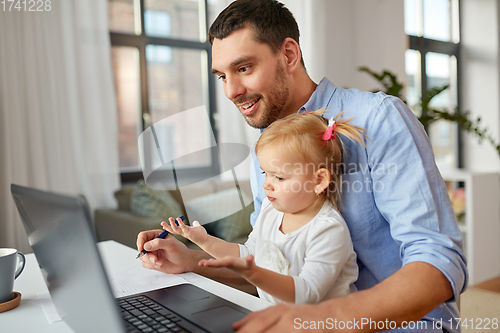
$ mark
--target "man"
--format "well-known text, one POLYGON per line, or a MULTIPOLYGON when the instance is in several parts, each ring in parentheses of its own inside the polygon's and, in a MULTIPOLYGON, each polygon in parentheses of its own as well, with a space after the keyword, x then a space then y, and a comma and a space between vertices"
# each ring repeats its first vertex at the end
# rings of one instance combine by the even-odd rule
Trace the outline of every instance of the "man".
MULTIPOLYGON (((460 317, 455 301, 466 286, 467 273, 460 235, 444 183, 436 167, 430 144, 422 126, 407 107, 399 99, 389 96, 338 88, 325 78, 317 85, 308 76, 302 60, 298 28, 292 14, 276 0, 237 0, 227 7, 211 26, 209 34, 213 57, 212 70, 224 83, 225 94, 238 108, 250 126, 264 129, 274 121, 292 113, 325 108, 328 119, 345 110, 344 116, 353 119, 353 124, 367 130, 366 148, 344 140, 342 213, 350 230, 359 265, 358 292, 315 305, 283 304, 248 316, 234 327, 242 332, 287 332, 297 329, 323 328, 337 330, 379 331, 407 325, 406 331, 459 331, 452 318, 460 317)), ((151 240, 161 231, 148 231, 138 235, 138 248, 154 252, 142 258, 145 267, 171 273, 191 271, 226 281, 241 281, 240 277, 228 269, 209 269, 196 266, 199 260, 208 257, 205 253, 188 249, 171 237, 164 240, 151 240)), ((254 223, 264 197, 263 184, 266 175, 262 175, 256 157, 251 177, 255 208, 250 222, 254 223)))

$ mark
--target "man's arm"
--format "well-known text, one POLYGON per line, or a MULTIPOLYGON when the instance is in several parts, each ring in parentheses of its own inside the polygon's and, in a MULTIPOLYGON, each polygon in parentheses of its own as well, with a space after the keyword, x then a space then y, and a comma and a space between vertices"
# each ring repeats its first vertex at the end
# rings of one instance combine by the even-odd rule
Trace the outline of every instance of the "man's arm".
POLYGON ((456 298, 465 288, 467 281, 467 270, 462 247, 461 236, 446 188, 435 162, 431 145, 422 125, 416 118, 411 110, 399 99, 387 96, 382 101, 371 119, 369 130, 371 137, 366 149, 370 171, 369 175, 373 185, 373 196, 378 211, 390 225, 390 235, 399 245, 399 254, 403 267, 414 262, 425 262, 437 269, 447 278, 456 298))
MULTIPOLYGON (((370 289, 357 292, 342 298, 333 299, 316 305, 280 305, 258 312, 253 313, 234 325, 235 330, 242 333, 247 332, 289 332, 298 328, 308 331, 301 323, 317 321, 327 322, 328 317, 344 324, 336 327, 347 327, 343 331, 347 332, 351 331, 370 332, 379 331, 380 328, 367 325, 361 326, 363 319, 386 323, 388 325, 404 326, 405 322, 416 321, 453 296, 453 292, 449 281, 440 271, 430 264, 419 262, 412 262, 403 267, 390 277, 370 289), (358 326, 349 325, 356 323, 357 321, 358 326)), ((390 326, 384 328, 391 329, 390 326)))

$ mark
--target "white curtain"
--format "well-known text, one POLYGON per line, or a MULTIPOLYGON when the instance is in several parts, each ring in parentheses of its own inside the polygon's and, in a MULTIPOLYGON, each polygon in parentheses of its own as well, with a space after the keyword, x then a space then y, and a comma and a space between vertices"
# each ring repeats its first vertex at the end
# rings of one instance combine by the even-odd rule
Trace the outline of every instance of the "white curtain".
MULTIPOLYGON (((301 34, 300 42, 307 70, 312 79, 317 83, 323 78, 325 70, 325 49, 322 40, 324 40, 325 28, 324 0, 282 0, 281 2, 291 11, 298 23, 301 34)), ((222 82, 218 81, 216 90, 219 131, 219 136, 220 142, 234 142, 244 144, 251 148, 259 138, 259 131, 249 126, 234 104, 225 97, 222 82)), ((238 179, 248 179, 250 172, 250 159, 248 159, 236 169, 238 179)), ((218 14, 233 1, 231 0, 218 0, 215 4, 215 16, 210 19, 209 26, 218 14)), ((233 175, 229 174, 222 177, 230 178, 233 175)))
MULTIPOLYGON (((216 80, 216 101, 218 114, 216 122, 218 129, 219 143, 240 143, 252 148, 259 136, 259 130, 253 128, 248 125, 235 105, 225 97, 222 81, 216 80)), ((234 0, 217 0, 212 3, 212 12, 209 16, 209 27, 223 9, 227 7, 234 0)), ((250 154, 248 158, 235 168, 237 180, 241 181, 249 179, 250 173, 250 154)), ((226 172, 220 176, 224 180, 232 180, 234 175, 230 172, 226 172)))
POLYGON ((120 185, 119 176, 116 107, 110 60, 110 47, 107 12, 107 0, 52 0, 49 12, 0 11, 0 247, 14 247, 26 253, 30 250, 24 230, 10 192, 11 183, 72 195, 84 194, 92 209, 101 206, 114 206, 112 194, 120 185))

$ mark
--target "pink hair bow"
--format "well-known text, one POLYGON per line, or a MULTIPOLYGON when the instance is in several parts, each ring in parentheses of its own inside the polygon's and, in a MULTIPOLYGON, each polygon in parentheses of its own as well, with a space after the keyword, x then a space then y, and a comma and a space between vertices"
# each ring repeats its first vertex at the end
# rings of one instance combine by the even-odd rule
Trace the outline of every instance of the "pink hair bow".
POLYGON ((335 135, 334 131, 336 127, 336 123, 333 117, 328 121, 328 127, 326 131, 324 133, 322 137, 322 140, 327 141, 331 139, 335 139, 335 135))

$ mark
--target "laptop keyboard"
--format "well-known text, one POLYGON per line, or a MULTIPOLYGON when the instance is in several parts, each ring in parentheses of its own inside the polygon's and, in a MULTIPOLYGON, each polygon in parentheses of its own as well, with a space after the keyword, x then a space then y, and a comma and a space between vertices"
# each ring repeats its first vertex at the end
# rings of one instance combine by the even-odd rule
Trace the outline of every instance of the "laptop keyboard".
POLYGON ((125 320, 127 332, 136 333, 158 332, 160 333, 167 332, 184 333, 189 331, 182 327, 179 323, 184 321, 183 319, 165 307, 145 296, 139 296, 133 296, 118 300, 117 302, 121 309, 122 318, 125 320))

